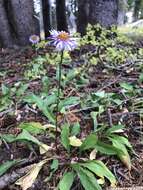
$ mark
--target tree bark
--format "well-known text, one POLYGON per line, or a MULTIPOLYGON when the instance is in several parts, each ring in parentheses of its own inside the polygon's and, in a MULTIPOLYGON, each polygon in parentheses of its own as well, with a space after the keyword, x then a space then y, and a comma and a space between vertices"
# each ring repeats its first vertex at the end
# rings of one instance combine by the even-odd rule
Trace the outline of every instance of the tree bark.
POLYGON ((142 12, 143 6, 142 8, 143 2, 142 0, 135 0, 134 11, 133 15, 134 21, 137 21, 139 18, 139 14, 141 10, 142 12))
POLYGON ((39 31, 37 30, 36 23, 36 19, 34 17, 34 8, 33 1, 31 0, 10 0, 10 10, 12 13, 12 18, 13 26, 15 29, 18 41, 20 45, 25 45, 29 44, 29 36, 33 34, 38 34, 39 31))
POLYGON ((89 1, 91 0, 78 0, 78 7, 77 22, 77 30, 80 34, 81 32, 82 37, 86 32, 86 28, 89 21, 89 1))
POLYGON ((89 18, 89 22, 94 25, 97 24, 99 24, 104 27, 109 27, 113 25, 117 25, 118 11, 118 0, 90 0, 90 5, 89 18))
POLYGON ((56 11, 57 25, 57 29, 60 31, 65 30, 63 31, 68 31, 68 28, 66 16, 66 9, 65 0, 56 0, 56 11))
POLYGON ((50 7, 49 0, 42 0, 42 4, 43 14, 43 19, 45 32, 45 36, 48 37, 49 35, 49 30, 51 29, 50 14, 50 7))
POLYGON ((124 24, 125 23, 125 19, 127 8, 127 0, 118 0, 118 25, 120 25, 120 26, 124 24))
POLYGON ((0 34, 0 42, 2 47, 11 47, 13 43, 12 32, 10 29, 10 25, 9 24, 7 15, 5 7, 5 3, 3 2, 6 0, 0 0, 0 29, 1 27, 0 34))

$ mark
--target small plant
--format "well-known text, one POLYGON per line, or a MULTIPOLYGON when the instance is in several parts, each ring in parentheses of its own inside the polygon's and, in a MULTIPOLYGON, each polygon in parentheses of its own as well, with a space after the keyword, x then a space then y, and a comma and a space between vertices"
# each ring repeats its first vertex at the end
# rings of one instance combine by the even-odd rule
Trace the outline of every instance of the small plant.
POLYGON ((44 63, 47 61, 44 57, 40 56, 36 58, 31 62, 29 63, 28 68, 25 72, 24 75, 26 79, 30 79, 34 80, 37 79, 41 79, 43 75, 44 77, 46 73, 46 69, 44 67, 44 63))
MULTIPOLYGON (((110 108, 114 110, 120 111, 128 104, 133 105, 135 110, 142 109, 142 97, 135 100, 129 99, 137 95, 141 95, 142 92, 138 86, 142 83, 142 74, 138 77, 139 84, 132 84, 132 82, 122 82, 117 80, 112 84, 117 86, 118 91, 112 92, 110 89, 112 82, 104 86, 100 86, 101 89, 91 91, 87 89, 91 79, 88 76, 94 69, 99 64, 108 66, 113 65, 122 65, 129 58, 128 54, 132 57, 132 52, 128 48, 124 51, 120 46, 122 43, 122 38, 114 27, 109 30, 105 29, 98 25, 94 26, 89 25, 86 36, 80 39, 80 55, 81 63, 74 68, 67 64, 72 61, 70 56, 77 51, 69 53, 70 50, 74 50, 77 45, 75 38, 72 38, 69 33, 63 32, 51 31, 50 43, 47 45, 53 45, 54 52, 51 51, 44 56, 39 56, 30 63, 28 72, 25 70, 25 77, 32 80, 41 79, 41 91, 32 92, 23 97, 28 86, 23 84, 17 86, 13 89, 9 89, 4 84, 2 87, 2 92, 4 99, 3 103, 8 102, 13 103, 12 96, 16 96, 18 101, 23 101, 28 104, 34 109, 36 109, 45 116, 48 123, 44 124, 37 122, 23 122, 17 126, 18 134, 0 134, 0 143, 10 143, 21 142, 23 146, 27 146, 31 150, 36 149, 38 153, 40 160, 32 165, 26 175, 17 180, 16 184, 21 186, 23 190, 26 190, 32 186, 44 165, 48 165, 48 175, 44 181, 46 183, 55 178, 54 188, 61 190, 70 190, 74 187, 79 190, 81 187, 86 190, 101 190, 105 185, 107 180, 110 187, 116 187, 118 182, 112 171, 112 166, 108 165, 105 158, 101 161, 99 158, 103 155, 117 159, 130 171, 132 166, 129 153, 134 152, 126 134, 126 126, 122 124, 122 119, 118 121, 113 122, 111 117, 108 122, 102 118, 107 117, 106 113, 110 108), (43 143, 39 136, 45 135, 49 139, 48 143, 43 143), (52 72, 48 74, 46 66, 50 65, 52 72), (90 119, 90 127, 85 126, 90 119), (81 120, 83 115, 86 119, 81 120)), ((10 168, 19 163, 19 160, 5 162, 0 168, 0 175, 2 175, 10 168)), ((36 42, 33 44, 36 51, 44 46, 46 42, 36 42)), ((109 74, 105 69, 105 78, 109 74)), ((142 55, 141 49, 139 54, 142 55)))
POLYGON ((6 109, 10 108, 17 103, 18 104, 22 101, 25 91, 27 90, 29 85, 28 84, 24 84, 20 82, 17 82, 13 87, 9 87, 3 84, 1 85, 2 95, 0 98, 0 111, 6 110, 6 109))
POLYGON ((133 45, 133 43, 129 38, 122 34, 114 27, 110 28, 112 29, 107 29, 103 28, 99 25, 91 26, 93 25, 88 25, 86 34, 82 39, 81 37, 80 41, 81 55, 82 53, 81 59, 83 59, 83 55, 86 55, 86 57, 92 65, 97 65, 98 63, 103 64, 114 66, 116 65, 125 63, 127 60, 130 61, 134 59, 135 59, 135 55, 133 55, 133 53, 130 48, 123 48, 122 44, 124 43, 128 45, 129 46, 133 45), (90 48, 87 52, 88 47, 90 47, 90 48))

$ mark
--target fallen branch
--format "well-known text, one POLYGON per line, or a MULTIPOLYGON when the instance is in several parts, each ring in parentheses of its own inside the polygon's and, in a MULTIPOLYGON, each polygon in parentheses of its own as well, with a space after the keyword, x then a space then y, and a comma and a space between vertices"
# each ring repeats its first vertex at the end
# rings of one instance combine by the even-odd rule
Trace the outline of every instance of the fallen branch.
POLYGON ((15 183, 18 179, 24 175, 30 170, 31 166, 26 166, 26 167, 15 170, 17 171, 13 171, 10 173, 6 174, 1 177, 0 178, 0 190, 4 189, 5 188, 9 185, 15 183))

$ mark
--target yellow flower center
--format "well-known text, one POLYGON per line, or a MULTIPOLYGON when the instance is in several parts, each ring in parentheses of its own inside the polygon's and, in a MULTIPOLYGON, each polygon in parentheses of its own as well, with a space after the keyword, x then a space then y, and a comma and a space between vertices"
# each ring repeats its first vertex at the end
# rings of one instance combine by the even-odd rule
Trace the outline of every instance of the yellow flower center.
POLYGON ((58 35, 58 39, 66 41, 67 40, 70 38, 69 34, 66 32, 62 32, 58 35))
POLYGON ((38 41, 39 39, 39 37, 35 35, 31 36, 31 39, 34 41, 38 41))

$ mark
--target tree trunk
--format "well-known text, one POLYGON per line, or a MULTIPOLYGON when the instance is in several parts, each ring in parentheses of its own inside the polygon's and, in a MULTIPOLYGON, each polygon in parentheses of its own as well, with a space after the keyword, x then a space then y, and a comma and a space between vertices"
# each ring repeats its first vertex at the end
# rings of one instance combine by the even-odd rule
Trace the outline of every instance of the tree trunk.
POLYGON ((124 24, 125 23, 125 19, 127 7, 127 0, 118 0, 118 25, 120 25, 120 26, 124 24))
POLYGON ((33 34, 37 34, 39 31, 37 30, 36 23, 36 19, 34 17, 34 8, 33 1, 31 0, 10 0, 10 10, 12 13, 12 18, 13 26, 15 29, 19 44, 21 45, 25 45, 29 44, 29 36, 33 34))
POLYGON ((49 0, 42 0, 43 15, 43 19, 45 32, 45 36, 48 37, 49 35, 49 30, 51 29, 50 14, 50 7, 49 0))
POLYGON ((66 9, 65 0, 56 0, 56 10, 57 24, 57 28, 59 31, 64 30, 64 31, 68 31, 68 28, 66 16, 66 9))
POLYGON ((13 43, 12 32, 10 29, 10 25, 9 24, 7 15, 4 2, 6 0, 0 0, 0 29, 1 27, 0 34, 0 42, 2 47, 11 47, 13 43))
POLYGON ((142 1, 141 3, 142 0, 135 0, 134 11, 133 15, 134 21, 137 21, 139 17, 140 7, 141 9, 141 5, 142 1))
POLYGON ((90 5, 89 18, 89 22, 94 25, 94 24, 98 24, 98 22, 101 26, 105 27, 109 27, 113 25, 117 25, 118 11, 118 0, 90 0, 90 5))
POLYGON ((40 21, 39 19, 40 32, 40 36, 41 40, 45 40, 45 33, 44 24, 43 11, 43 5, 42 0, 40 0, 40 10, 39 17, 40 21))
POLYGON ((78 8, 77 23, 77 30, 80 34, 81 32, 82 37, 86 32, 86 28, 89 20, 88 21, 89 11, 89 1, 91 0, 78 0, 78 8))

